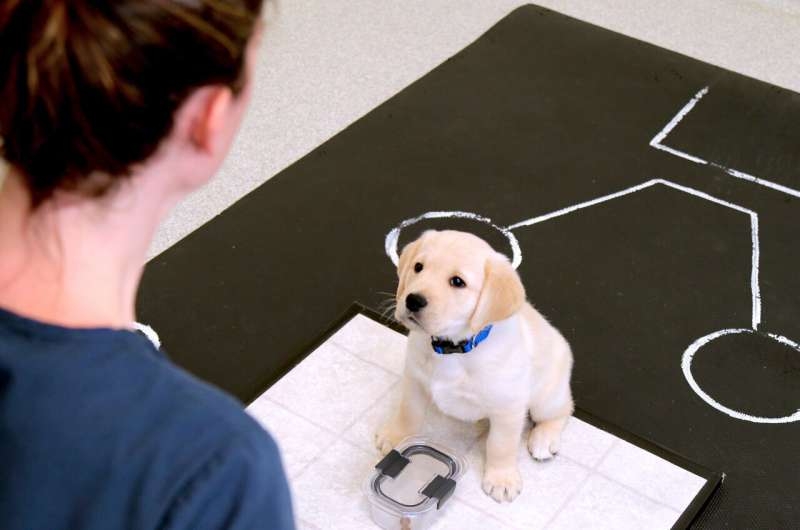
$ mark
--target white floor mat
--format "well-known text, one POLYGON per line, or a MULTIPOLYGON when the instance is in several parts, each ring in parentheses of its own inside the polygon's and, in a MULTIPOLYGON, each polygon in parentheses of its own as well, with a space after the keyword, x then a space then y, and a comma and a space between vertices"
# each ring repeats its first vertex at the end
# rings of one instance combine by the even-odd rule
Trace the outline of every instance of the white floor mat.
MULTIPOLYGON (((298 525, 300 529, 375 529, 361 485, 380 457, 372 442, 372 434, 397 403, 404 356, 405 336, 361 314, 357 314, 247 408, 272 434, 280 445, 293 493, 298 525)), ((444 416, 433 407, 429 412, 424 435, 467 456, 471 465, 434 527, 438 530, 537 529, 667 529, 685 524, 681 516, 691 506, 695 509, 712 488, 708 475, 701 476, 578 418, 571 419, 564 433, 561 452, 553 461, 542 463, 532 460, 521 442, 519 461, 525 487, 514 503, 497 504, 482 492, 480 485, 487 423, 468 424, 444 416)))

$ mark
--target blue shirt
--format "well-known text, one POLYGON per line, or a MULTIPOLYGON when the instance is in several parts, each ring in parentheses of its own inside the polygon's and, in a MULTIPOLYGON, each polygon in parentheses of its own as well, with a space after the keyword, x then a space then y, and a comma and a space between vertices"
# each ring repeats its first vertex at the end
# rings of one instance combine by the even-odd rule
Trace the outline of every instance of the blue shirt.
POLYGON ((39 323, 0 309, 0 526, 3 530, 228 529, 294 529, 290 496, 277 447, 271 437, 243 411, 240 403, 176 367, 139 332, 105 329, 73 329, 39 323))

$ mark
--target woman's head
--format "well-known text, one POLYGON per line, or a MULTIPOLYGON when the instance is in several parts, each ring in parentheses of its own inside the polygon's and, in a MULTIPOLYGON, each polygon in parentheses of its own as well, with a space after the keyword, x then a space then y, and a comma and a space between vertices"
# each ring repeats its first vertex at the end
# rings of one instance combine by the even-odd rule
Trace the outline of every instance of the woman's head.
POLYGON ((195 168, 199 178, 216 170, 238 125, 245 97, 241 94, 247 83, 248 44, 257 26, 262 0, 3 0, 0 9, 0 154, 22 177, 36 207, 59 189, 99 196, 154 155, 165 139, 179 127, 181 136, 207 156, 202 168, 195 168))

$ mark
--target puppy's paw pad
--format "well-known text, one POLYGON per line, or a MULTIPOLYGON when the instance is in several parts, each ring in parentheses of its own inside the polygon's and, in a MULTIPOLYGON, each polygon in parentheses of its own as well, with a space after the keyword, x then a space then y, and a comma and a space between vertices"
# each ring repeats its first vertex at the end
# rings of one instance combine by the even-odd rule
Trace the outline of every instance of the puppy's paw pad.
POLYGON ((482 488, 485 493, 497 502, 511 502, 518 496, 522 489, 522 478, 517 468, 503 469, 490 468, 485 471, 482 483, 482 488))
POLYGON ((532 431, 529 437, 527 446, 529 452, 534 459, 541 461, 552 459, 559 451, 560 447, 560 432, 555 432, 551 429, 536 427, 532 431))

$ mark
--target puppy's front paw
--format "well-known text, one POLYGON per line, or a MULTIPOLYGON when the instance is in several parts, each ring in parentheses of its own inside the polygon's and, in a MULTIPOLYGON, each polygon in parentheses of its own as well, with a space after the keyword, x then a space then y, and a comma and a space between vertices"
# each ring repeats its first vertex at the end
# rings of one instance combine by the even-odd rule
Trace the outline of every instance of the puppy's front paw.
POLYGON ((384 455, 391 451, 401 441, 410 435, 390 421, 379 429, 375 435, 374 439, 375 445, 382 455, 384 455))
POLYGON ((560 448, 560 441, 561 429, 547 424, 544 424, 535 426, 529 435, 527 448, 533 458, 540 461, 549 460, 557 454, 560 448))
POLYGON ((487 467, 483 477, 482 486, 484 492, 497 502, 511 502, 518 496, 522 488, 522 479, 517 467, 507 468, 497 468, 487 467))

